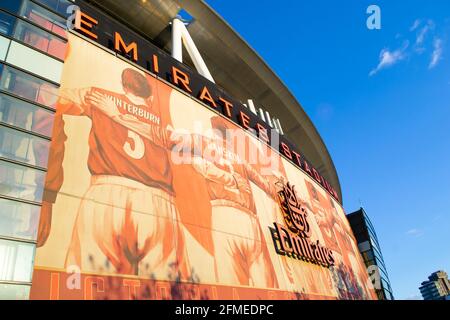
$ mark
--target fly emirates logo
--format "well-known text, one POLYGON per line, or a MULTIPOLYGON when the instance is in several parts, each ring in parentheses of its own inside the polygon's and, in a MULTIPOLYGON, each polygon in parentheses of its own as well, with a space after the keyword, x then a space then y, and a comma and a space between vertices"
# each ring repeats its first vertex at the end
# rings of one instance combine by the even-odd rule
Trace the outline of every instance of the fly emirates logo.
POLYGON ((274 225, 275 228, 270 228, 275 248, 278 254, 306 261, 325 267, 332 267, 335 263, 332 250, 320 245, 318 241, 311 241, 311 229, 308 220, 308 213, 303 205, 299 202, 295 191, 295 187, 289 183, 279 182, 278 200, 281 208, 286 226, 275 222, 274 225))

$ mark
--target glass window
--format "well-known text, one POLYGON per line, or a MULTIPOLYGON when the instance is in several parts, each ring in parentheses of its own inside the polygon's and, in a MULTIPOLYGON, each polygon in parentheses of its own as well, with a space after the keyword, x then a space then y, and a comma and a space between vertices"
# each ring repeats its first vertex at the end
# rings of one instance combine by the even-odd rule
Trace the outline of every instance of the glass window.
POLYGON ((42 198, 45 174, 45 172, 10 163, 0 160, 0 194, 5 196, 37 202, 41 202, 42 198))
POLYGON ((394 298, 391 293, 392 292, 390 292, 386 290, 384 291, 387 299, 390 300, 394 300, 394 298))
POLYGON ((23 5, 20 11, 20 16, 24 17, 46 29, 55 33, 65 38, 67 37, 65 30, 66 19, 53 13, 34 3, 28 0, 26 0, 23 5))
POLYGON ((10 36, 12 35, 13 30, 16 19, 16 18, 10 15, 3 12, 0 12, 0 33, 3 34, 10 36))
POLYGON ((33 265, 35 245, 27 243, 5 240, 0 239, 0 281, 31 282, 32 271, 33 265))
POLYGON ((372 229, 368 228, 367 230, 368 230, 369 235, 378 246, 378 239, 375 233, 372 229))
POLYGON ((53 124, 54 114, 53 112, 23 101, 19 99, 11 97, 3 93, 0 93, 0 122, 15 126, 27 130, 49 137, 51 136, 53 124))
POLYGON ((27 99, 47 106, 54 109, 58 98, 58 87, 55 85, 20 71, 8 66, 4 66, 0 76, 0 89, 10 92, 27 99))
POLYGON ((28 164, 45 168, 47 167, 49 148, 49 141, 20 131, 5 127, 0 125, 0 157, 21 162, 28 164))
POLYGON ((22 20, 18 20, 14 32, 13 37, 18 40, 33 47, 46 53, 52 56, 63 60, 65 56, 67 45, 66 41, 56 36, 22 20))
POLYGON ((384 270, 386 269, 382 267, 384 266, 380 266, 380 269, 382 274, 385 278, 386 279, 387 279, 388 281, 389 277, 386 270, 384 270))
POLYGON ((383 268, 381 267, 379 267, 381 277, 382 277, 387 281, 389 281, 389 278, 387 274, 383 268))
POLYGON ((367 266, 377 266, 376 262, 374 261, 376 260, 368 260, 366 263, 367 266))
POLYGON ((0 198, 0 236, 4 236, 29 240, 37 240, 37 232, 40 214, 40 206, 32 205, 0 198))
POLYGON ((64 16, 67 16, 67 10, 68 6, 73 5, 73 3, 67 0, 37 0, 37 2, 41 3, 51 9, 55 11, 64 16))
POLYGON ((28 300, 29 298, 30 290, 30 286, 28 285, 20 285, 4 284, 0 284, 0 300, 28 300))
POLYGON ((373 260, 374 259, 374 255, 373 254, 370 250, 368 251, 363 252, 363 256, 365 261, 373 260))
POLYGON ((9 0, 5 1, 1 1, 0 4, 0 8, 12 13, 16 13, 18 12, 21 5, 21 1, 19 0, 9 0))
POLYGON ((382 280, 381 278, 382 284, 384 289, 389 289, 390 287, 390 286, 383 277, 382 280))
POLYGON ((375 255, 375 259, 377 263, 377 265, 385 269, 386 269, 386 267, 383 260, 378 257, 380 256, 377 256, 377 252, 375 251, 374 250, 375 255))
POLYGON ((359 243, 358 246, 359 250, 362 252, 370 250, 370 245, 368 241, 364 241, 366 242, 359 243))
POLYGON ((378 245, 373 237, 372 238, 371 236, 370 241, 371 242, 373 249, 374 247, 379 254, 380 251, 378 247, 378 245))
POLYGON ((377 238, 376 234, 375 229, 372 224, 370 220, 367 216, 368 215, 365 215, 366 219, 365 218, 366 224, 367 226, 370 231, 373 235, 376 240, 377 238))
POLYGON ((12 41, 9 47, 8 54, 5 61, 12 65, 18 69, 26 70, 25 72, 42 77, 47 80, 55 82, 60 82, 63 67, 63 63, 47 55, 16 41, 12 41))
POLYGON ((0 61, 4 61, 6 58, 9 47, 11 42, 10 39, 7 38, 0 35, 0 61))
POLYGON ((381 290, 376 290, 376 295, 377 293, 378 300, 385 300, 384 292, 381 290))

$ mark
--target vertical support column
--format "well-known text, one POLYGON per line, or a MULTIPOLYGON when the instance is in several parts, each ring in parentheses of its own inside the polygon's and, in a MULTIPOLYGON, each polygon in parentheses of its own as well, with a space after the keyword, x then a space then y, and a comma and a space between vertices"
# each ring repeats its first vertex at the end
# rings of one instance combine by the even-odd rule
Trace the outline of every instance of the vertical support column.
POLYGON ((182 63, 183 62, 182 51, 182 27, 184 27, 183 23, 178 18, 174 18, 172 22, 172 57, 182 63))
POLYGON ((178 17, 173 19, 172 24, 172 57, 182 62, 182 46, 183 43, 196 68, 199 73, 206 78, 212 82, 215 83, 214 79, 210 73, 208 68, 196 46, 186 27, 182 21, 178 17))

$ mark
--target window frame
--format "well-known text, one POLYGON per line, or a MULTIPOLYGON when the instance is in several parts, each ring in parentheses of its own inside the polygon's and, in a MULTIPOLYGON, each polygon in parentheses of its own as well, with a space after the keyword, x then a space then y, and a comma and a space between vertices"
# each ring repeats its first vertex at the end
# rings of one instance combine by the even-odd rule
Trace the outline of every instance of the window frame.
POLYGON ((64 63, 64 59, 62 59, 47 52, 41 49, 35 47, 15 37, 14 33, 16 29, 19 20, 24 23, 31 25, 52 36, 56 37, 67 45, 68 43, 68 39, 41 26, 33 21, 23 17, 15 15, 5 10, 0 7, 0 12, 10 16, 15 19, 13 30, 12 34, 6 34, 0 33, 0 35, 10 40, 15 41, 21 44, 39 52, 60 62, 64 63))
MULTIPOLYGON (((36 78, 38 80, 49 84, 53 86, 56 91, 59 91, 60 84, 53 81, 45 78, 39 75, 11 64, 5 61, 0 61, 0 82, 3 75, 4 69, 12 69, 20 73, 25 74, 26 77, 36 78)), ((44 105, 36 100, 32 100, 26 97, 20 96, 16 93, 11 91, 6 90, 0 87, 0 91, 5 92, 12 93, 14 96, 19 97, 23 100, 39 106, 45 106, 45 108, 50 109, 55 111, 56 105, 53 107, 44 105)), ((58 98, 58 93, 54 95, 58 98)))
MULTIPOLYGON (((9 99, 13 100, 17 100, 24 104, 29 105, 36 108, 36 110, 30 112, 34 112, 40 110, 47 112, 54 118, 51 120, 54 120, 55 110, 51 109, 48 107, 43 105, 39 105, 34 103, 30 103, 29 101, 22 97, 16 96, 9 92, 0 89, 0 98, 5 96, 9 99)), ((51 135, 45 135, 45 134, 24 128, 17 125, 6 122, 0 118, 0 125, 28 134, 50 141, 52 140, 51 135)))
MULTIPOLYGON (((16 138, 23 140, 24 139, 29 139, 28 144, 26 148, 26 153, 27 159, 23 157, 23 160, 17 155, 10 156, 0 153, 0 159, 7 160, 19 163, 22 165, 29 165, 43 170, 47 170, 48 166, 48 155, 46 160, 42 163, 35 159, 35 163, 30 163, 28 158, 33 152, 33 157, 35 156, 34 151, 34 143, 40 140, 46 143, 46 152, 49 153, 50 151, 50 145, 51 139, 46 138, 42 138, 36 135, 30 133, 25 130, 19 130, 11 126, 0 123, 0 133, 5 132, 16 138), (3 130, 4 127, 7 130, 3 130)), ((1 153, 4 150, 3 145, 1 145, 2 148, 1 153)), ((10 153, 9 151, 5 153, 10 153)))

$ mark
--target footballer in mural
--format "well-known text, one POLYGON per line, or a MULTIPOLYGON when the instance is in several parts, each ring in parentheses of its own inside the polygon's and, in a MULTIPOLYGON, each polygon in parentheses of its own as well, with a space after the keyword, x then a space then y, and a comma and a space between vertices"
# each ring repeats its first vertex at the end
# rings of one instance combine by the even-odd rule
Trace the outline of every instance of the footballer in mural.
POLYGON ((368 277, 342 209, 323 188, 272 149, 221 115, 147 72, 71 33, 58 99, 42 207, 31 299, 365 299, 375 298, 368 277), (295 197, 309 231, 300 235, 321 249, 315 259, 279 253, 272 237, 274 223, 287 228, 284 211, 279 199, 281 182, 295 185, 295 197), (332 263, 326 262, 326 255, 333 256, 332 263))

